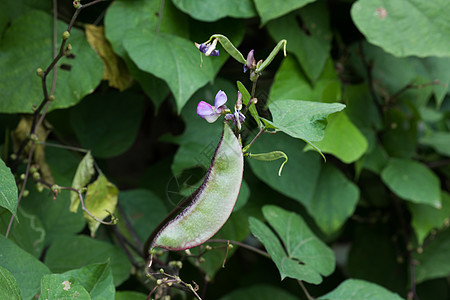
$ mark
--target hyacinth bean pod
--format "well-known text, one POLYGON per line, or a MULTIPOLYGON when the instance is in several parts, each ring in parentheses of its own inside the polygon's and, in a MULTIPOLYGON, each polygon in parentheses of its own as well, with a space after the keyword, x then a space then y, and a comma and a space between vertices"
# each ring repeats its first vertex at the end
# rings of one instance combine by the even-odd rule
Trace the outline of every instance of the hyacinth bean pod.
POLYGON ((202 184, 188 199, 192 199, 191 203, 158 231, 152 240, 150 248, 147 245, 146 249, 157 247, 164 248, 170 250, 185 250, 199 245, 205 242, 213 236, 224 224, 229 217, 234 207, 239 194, 242 181, 243 171, 243 152, 239 141, 236 137, 229 125, 225 121, 222 136, 213 157, 208 171, 202 184))

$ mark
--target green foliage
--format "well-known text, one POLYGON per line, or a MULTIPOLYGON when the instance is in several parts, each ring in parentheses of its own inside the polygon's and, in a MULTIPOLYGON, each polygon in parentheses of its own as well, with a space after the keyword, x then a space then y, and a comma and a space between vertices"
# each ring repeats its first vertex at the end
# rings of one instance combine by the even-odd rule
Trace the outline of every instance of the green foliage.
POLYGON ((0 206, 1 206, 9 210, 12 214, 17 215, 17 201, 16 201, 18 194, 17 187, 15 183, 14 177, 10 170, 0 158, 0 206))
POLYGON ((282 280, 288 277, 305 281, 306 282, 317 284, 323 280, 321 276, 328 276, 334 271, 335 265, 335 259, 332 251, 319 239, 312 233, 302 218, 298 215, 275 206, 263 206, 263 212, 264 216, 281 240, 285 248, 284 250, 277 236, 262 222, 254 218, 249 218, 250 229, 255 236, 263 243, 271 257, 277 266, 282 280))
MULTIPOLYGON (((450 26, 448 1, 392 0, 286 0, 277 2, 262 0, 165 0, 83 0, 80 9, 70 1, 53 1, 1 0, 0 5, 0 255, 0 299, 164 299, 167 295, 175 299, 345 299, 370 300, 427 299, 446 300, 450 294, 448 255, 450 251, 450 70, 450 26), (230 217, 210 240, 189 250, 145 253, 144 244, 152 232, 160 232, 185 205, 194 205, 198 198, 188 197, 199 187, 221 192, 210 210, 202 211, 195 222, 201 234, 216 228, 214 222, 226 219, 220 207, 237 187, 225 187, 230 178, 215 180, 224 170, 208 171, 220 138, 225 118, 236 136, 236 149, 243 148, 244 170, 240 192, 230 217), (227 94, 226 107, 211 107, 211 114, 221 116, 212 124, 203 119, 219 90, 227 94), (205 111, 196 112, 200 101, 205 101, 205 111), (207 56, 213 48, 220 51, 220 56, 207 56), (242 95, 242 105, 235 102, 242 95)), ((224 167, 232 173, 239 168, 232 163, 224 167)))

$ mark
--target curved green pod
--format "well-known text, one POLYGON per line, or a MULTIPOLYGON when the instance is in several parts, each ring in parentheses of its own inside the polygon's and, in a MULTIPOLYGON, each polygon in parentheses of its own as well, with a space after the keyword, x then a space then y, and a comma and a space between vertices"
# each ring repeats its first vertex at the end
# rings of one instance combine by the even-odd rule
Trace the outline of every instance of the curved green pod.
POLYGON ((228 123, 224 123, 222 136, 213 157, 208 171, 202 184, 188 199, 192 199, 192 202, 170 221, 163 226, 156 234, 152 240, 150 248, 158 247, 173 250, 185 250, 199 245, 205 242, 213 236, 224 224, 229 217, 234 207, 239 194, 243 175, 243 152, 239 141, 231 129, 228 123))

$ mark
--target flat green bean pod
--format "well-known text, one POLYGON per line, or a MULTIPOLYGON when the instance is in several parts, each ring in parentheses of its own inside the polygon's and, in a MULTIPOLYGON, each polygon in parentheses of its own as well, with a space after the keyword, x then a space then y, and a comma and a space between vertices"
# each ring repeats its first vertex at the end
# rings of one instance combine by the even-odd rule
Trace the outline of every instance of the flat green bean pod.
POLYGON ((205 242, 213 236, 224 224, 229 217, 234 207, 239 194, 242 181, 243 171, 243 152, 239 141, 228 124, 224 123, 222 136, 214 154, 208 171, 202 184, 188 199, 192 199, 192 202, 171 220, 164 225, 156 234, 150 236, 145 248, 146 252, 150 248, 158 247, 170 250, 185 250, 199 245, 205 242), (151 239, 151 246, 149 243, 151 239))

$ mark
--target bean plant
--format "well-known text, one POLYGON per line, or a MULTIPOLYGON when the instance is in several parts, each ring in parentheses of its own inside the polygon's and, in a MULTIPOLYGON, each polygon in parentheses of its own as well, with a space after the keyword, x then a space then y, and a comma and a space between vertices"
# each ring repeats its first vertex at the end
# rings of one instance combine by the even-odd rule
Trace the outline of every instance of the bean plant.
POLYGON ((0 1, 0 285, 0 299, 197 299, 444 300, 450 298, 450 193, 450 94, 450 10, 446 0, 290 0, 282 1, 250 0, 209 1, 183 0, 88 0, 60 1, 4 0, 0 1))

